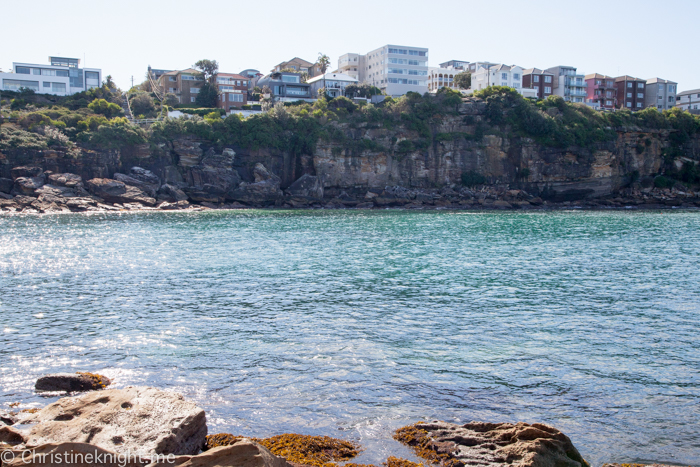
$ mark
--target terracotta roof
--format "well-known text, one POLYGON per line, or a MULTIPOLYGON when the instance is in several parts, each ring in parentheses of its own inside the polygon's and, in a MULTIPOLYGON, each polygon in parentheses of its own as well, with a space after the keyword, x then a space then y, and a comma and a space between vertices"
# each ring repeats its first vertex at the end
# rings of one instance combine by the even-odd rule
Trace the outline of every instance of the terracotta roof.
POLYGON ((647 82, 644 80, 639 78, 635 78, 628 75, 624 75, 626 76, 622 76, 615 78, 615 82, 632 81, 638 81, 647 82))
POLYGON ((661 83, 666 84, 677 84, 677 83, 672 81, 666 80, 656 77, 657 78, 652 78, 647 80, 646 82, 649 84, 661 83))
POLYGON ((287 64, 296 60, 301 61, 299 62, 304 62, 304 64, 308 64, 308 66, 312 66, 314 64, 298 57, 294 57, 293 59, 286 61, 284 61, 280 63, 277 65, 275 66, 280 66, 286 64, 287 64))
POLYGON ((584 79, 588 80, 589 79, 613 79, 612 77, 605 75, 603 75, 598 73, 595 73, 591 74, 587 74, 584 79))

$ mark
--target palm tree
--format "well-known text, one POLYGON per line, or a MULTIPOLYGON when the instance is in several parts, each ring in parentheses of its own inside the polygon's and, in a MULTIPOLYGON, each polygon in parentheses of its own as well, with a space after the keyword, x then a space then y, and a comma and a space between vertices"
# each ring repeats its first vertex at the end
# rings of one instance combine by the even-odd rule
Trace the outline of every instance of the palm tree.
POLYGON ((323 76, 323 84, 324 94, 325 92, 326 86, 326 82, 325 75, 328 68, 330 64, 330 58, 326 55, 320 52, 319 51, 318 63, 321 69, 323 76))

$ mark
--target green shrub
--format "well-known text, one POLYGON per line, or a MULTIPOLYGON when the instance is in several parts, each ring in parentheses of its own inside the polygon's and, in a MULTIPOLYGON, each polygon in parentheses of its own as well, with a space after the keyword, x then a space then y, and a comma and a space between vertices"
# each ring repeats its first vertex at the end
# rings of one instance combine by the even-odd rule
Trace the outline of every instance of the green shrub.
POLYGON ((412 141, 408 140, 401 140, 397 145, 397 152, 400 153, 407 153, 411 152, 415 150, 415 147, 412 141))
POLYGON ((657 188, 670 188, 674 185, 674 181, 673 180, 662 175, 660 175, 654 178, 654 186, 657 188))

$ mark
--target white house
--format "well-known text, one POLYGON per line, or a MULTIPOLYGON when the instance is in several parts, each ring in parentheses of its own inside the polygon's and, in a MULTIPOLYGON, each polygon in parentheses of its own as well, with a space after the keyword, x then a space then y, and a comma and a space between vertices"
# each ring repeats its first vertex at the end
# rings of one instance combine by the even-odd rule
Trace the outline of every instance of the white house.
POLYGON ((315 97, 317 96, 319 90, 325 87, 329 96, 333 97, 344 96, 345 87, 351 84, 357 84, 359 80, 347 74, 336 72, 331 72, 314 77, 307 80, 307 84, 311 85, 311 95, 315 97))
POLYGON ((677 94, 675 106, 683 110, 687 110, 692 112, 690 113, 700 113, 700 89, 695 89, 682 92, 677 94))
POLYGON ((488 68, 484 67, 477 68, 472 74, 472 85, 468 93, 472 93, 476 91, 484 89, 490 86, 501 86, 510 87, 516 90, 525 97, 537 98, 537 89, 524 89, 522 85, 523 73, 522 67, 515 65, 509 66, 502 64, 489 66, 488 68))
POLYGON ((56 57, 49 57, 50 65, 22 63, 13 62, 13 73, 0 73, 0 88, 4 90, 17 91, 24 87, 40 94, 69 95, 100 86, 102 79, 102 70, 93 68, 80 69, 80 59, 56 57))

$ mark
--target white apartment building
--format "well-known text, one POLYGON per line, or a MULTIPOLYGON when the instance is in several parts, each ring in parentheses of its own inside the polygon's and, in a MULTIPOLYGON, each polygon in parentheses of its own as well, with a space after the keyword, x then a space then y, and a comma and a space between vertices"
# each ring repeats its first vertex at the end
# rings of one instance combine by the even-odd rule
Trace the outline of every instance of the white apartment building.
POLYGON ((464 71, 461 69, 456 69, 450 66, 451 67, 443 67, 437 68, 433 67, 429 68, 427 84, 428 86, 428 92, 433 93, 444 87, 452 89, 458 89, 454 82, 454 77, 458 74, 464 71))
POLYGON ((695 89, 682 92, 677 94, 675 106, 683 110, 687 110, 693 113, 700 113, 700 89, 695 89))
POLYGON ((499 64, 488 67, 488 69, 484 67, 477 68, 476 72, 472 73, 472 87, 466 92, 469 94, 479 90, 484 89, 490 86, 501 86, 510 87, 518 91, 523 97, 532 98, 538 98, 538 89, 523 88, 522 79, 523 81, 523 71, 522 67, 516 65, 508 66, 503 64, 499 64))
POLYGON ((587 95, 587 83, 585 79, 585 75, 576 73, 578 68, 566 66, 557 66, 544 70, 554 75, 553 94, 562 97, 566 102, 585 103, 587 95))
POLYGON ((393 45, 385 45, 364 55, 349 53, 340 57, 338 71, 353 77, 356 71, 358 81, 370 84, 379 88, 389 96, 400 96, 412 91, 422 94, 428 91, 428 49, 424 48, 393 45))
POLYGON ((102 70, 93 68, 80 68, 80 59, 57 57, 49 57, 50 65, 22 63, 14 62, 12 73, 0 73, 0 89, 12 91, 17 91, 23 88, 30 89, 39 94, 70 95, 100 86, 102 79, 102 70))
POLYGON ((320 89, 325 87, 327 94, 334 98, 345 95, 345 88, 350 84, 354 84, 359 83, 357 79, 347 74, 335 72, 331 72, 308 79, 306 83, 311 86, 311 96, 317 96, 320 89))
POLYGON ((646 81, 645 94, 645 108, 650 107, 655 107, 659 110, 668 110, 674 107, 676 103, 677 84, 678 83, 658 78, 653 78, 646 81))

